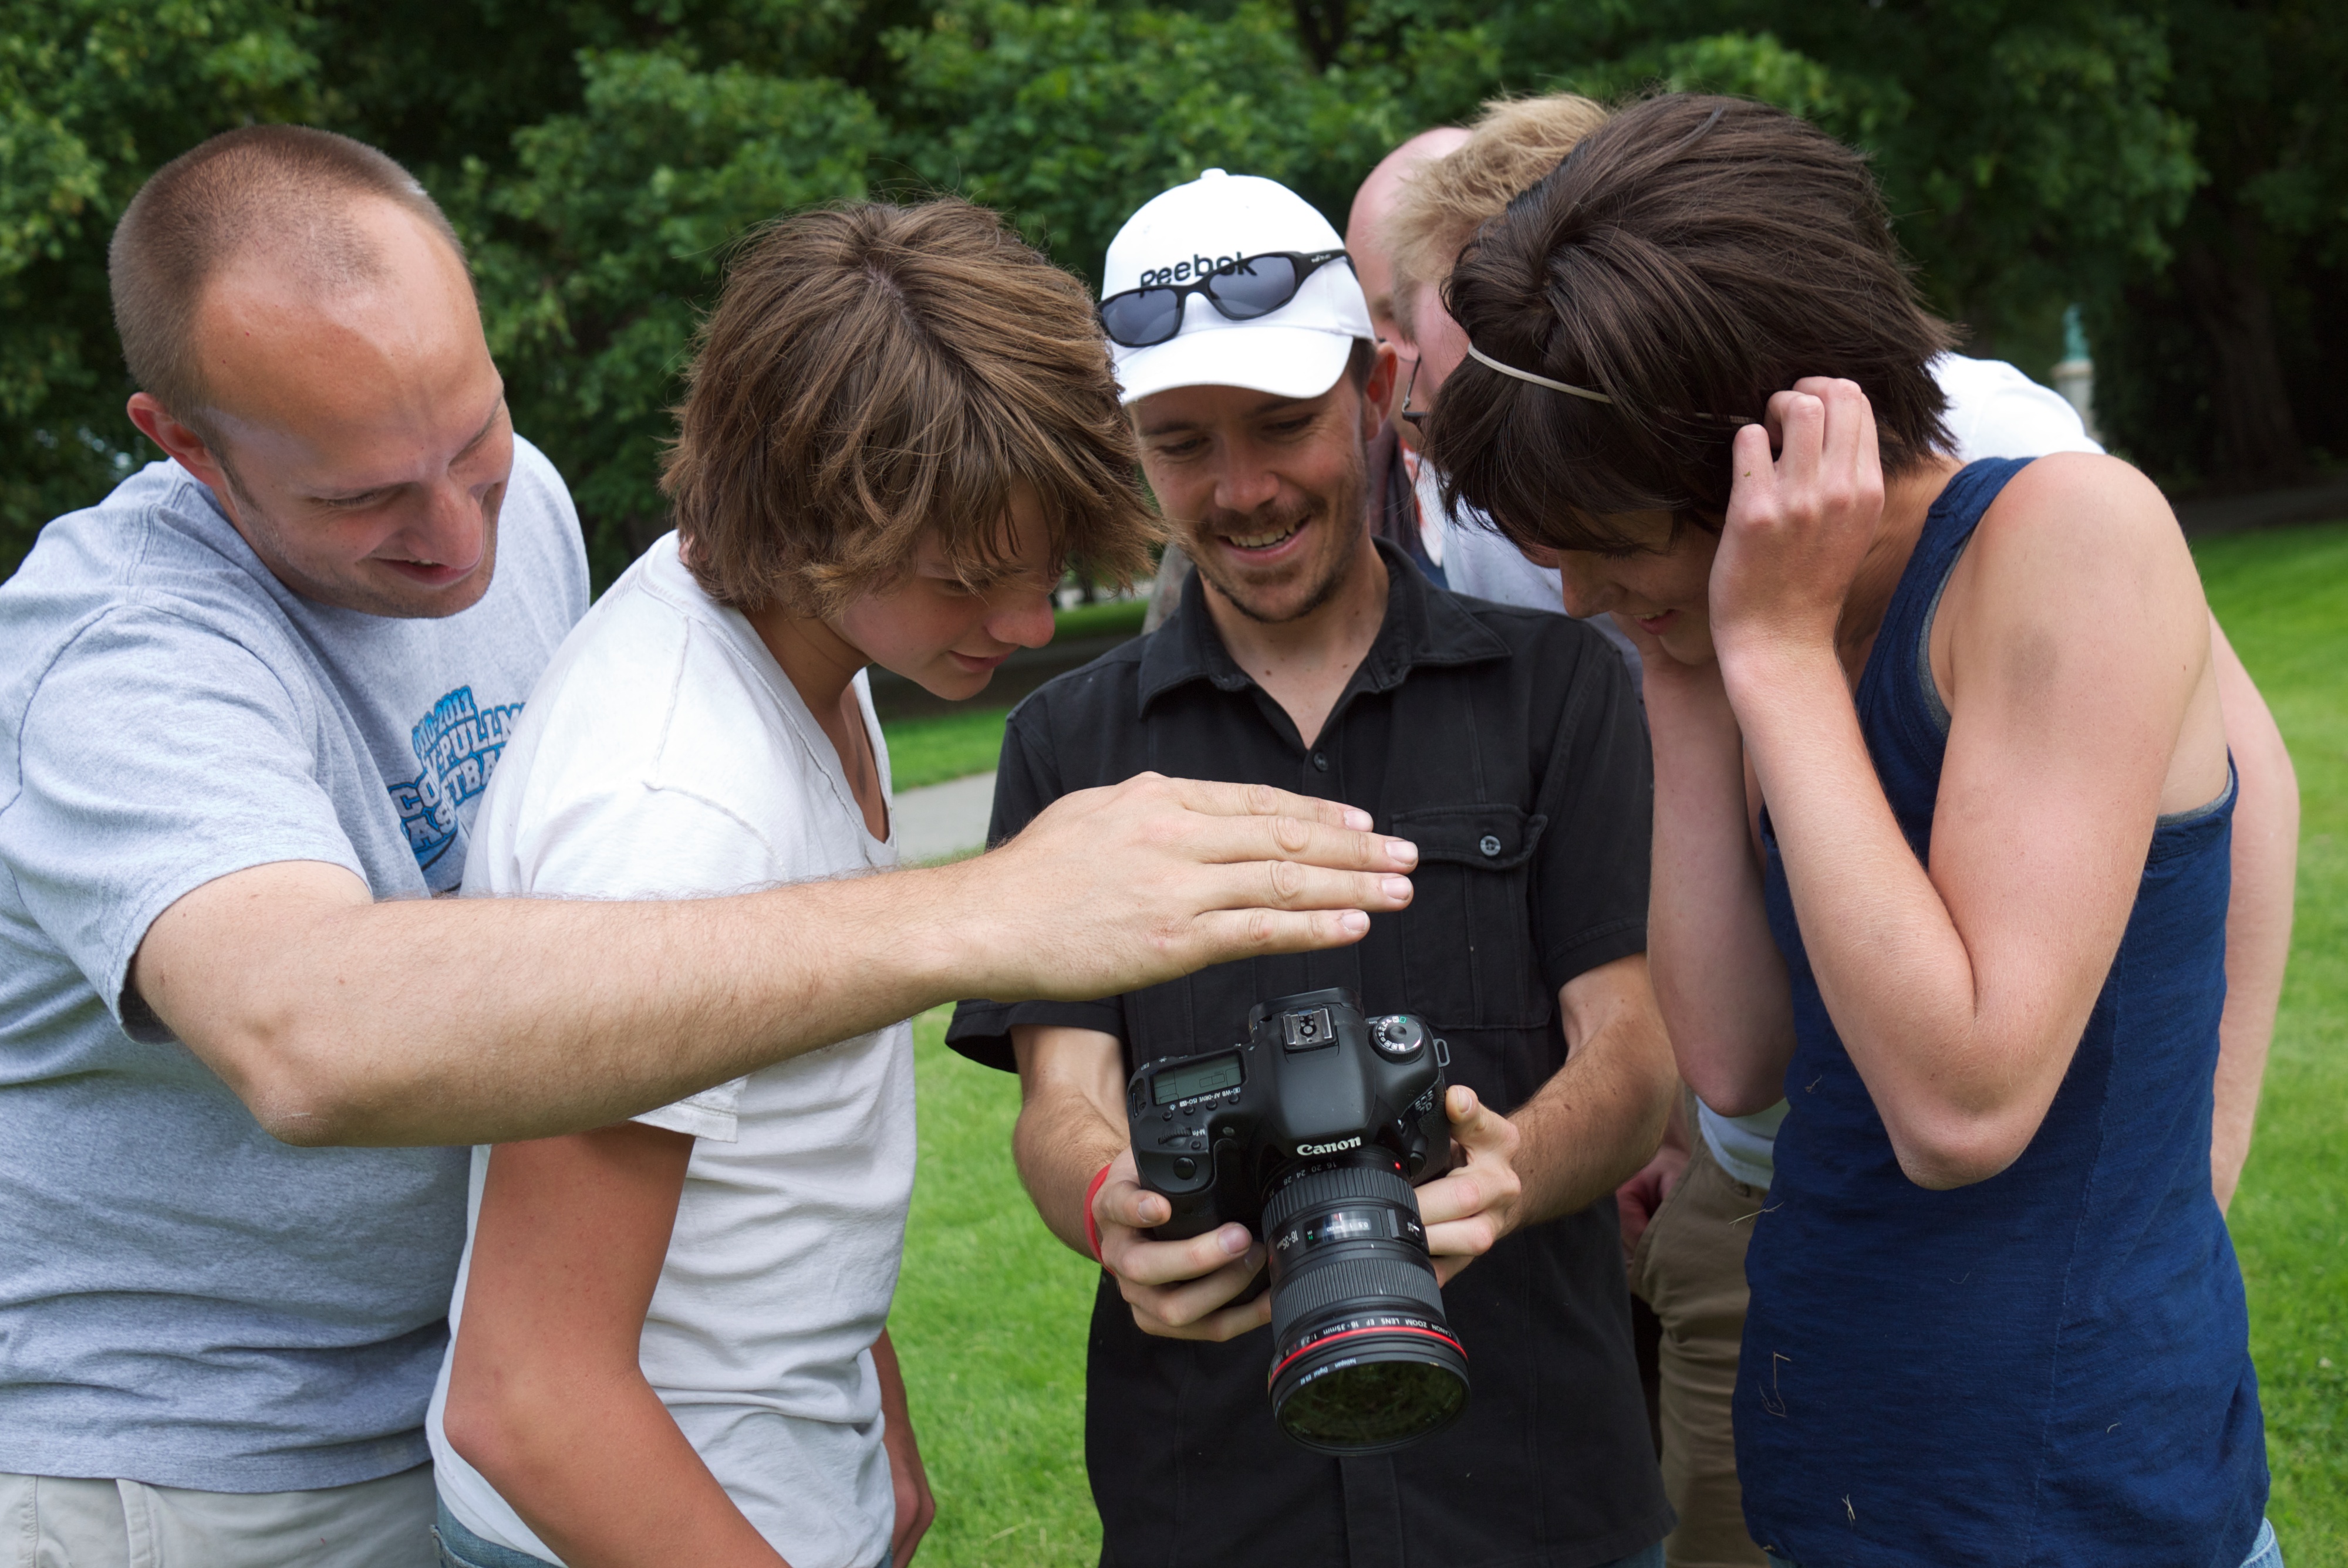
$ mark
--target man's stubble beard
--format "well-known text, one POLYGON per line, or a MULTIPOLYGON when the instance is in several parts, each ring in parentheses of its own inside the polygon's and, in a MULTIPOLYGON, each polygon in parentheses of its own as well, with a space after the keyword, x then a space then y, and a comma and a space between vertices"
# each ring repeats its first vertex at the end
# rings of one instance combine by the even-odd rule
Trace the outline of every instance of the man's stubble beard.
POLYGON ((386 619, 445 619, 471 608, 485 597, 494 579, 499 518, 506 486, 499 487, 498 504, 484 510, 482 555, 473 572, 451 589, 470 589, 469 596, 416 587, 405 591, 386 591, 355 575, 332 580, 297 569, 284 544, 287 531, 252 499, 251 489, 232 466, 221 444, 211 449, 243 527, 268 543, 267 555, 249 534, 245 540, 266 569, 292 592, 313 602, 386 619))
POLYGON ((1345 588, 1360 557, 1360 530, 1365 528, 1366 447, 1356 440, 1346 476, 1325 511, 1308 507, 1290 514, 1266 507, 1241 519, 1224 513, 1194 524, 1194 532, 1205 536, 1270 531, 1265 523, 1303 525, 1308 521, 1326 524, 1321 555, 1306 567, 1320 573, 1300 604, 1274 613, 1261 603, 1250 603, 1246 584, 1228 579, 1215 553, 1193 548, 1189 552, 1194 569, 1239 614, 1262 624, 1283 624, 1306 618, 1332 600, 1345 588), (1351 530, 1334 526, 1347 517, 1354 520, 1351 530))

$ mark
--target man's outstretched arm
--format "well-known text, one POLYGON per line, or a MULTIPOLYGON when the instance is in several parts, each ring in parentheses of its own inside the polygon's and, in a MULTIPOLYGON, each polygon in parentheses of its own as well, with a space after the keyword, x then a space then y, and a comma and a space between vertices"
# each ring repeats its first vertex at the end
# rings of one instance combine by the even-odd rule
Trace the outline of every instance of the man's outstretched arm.
POLYGON ((1267 788, 1143 777, 1064 797, 1002 848, 954 866, 695 901, 594 903, 531 898, 376 902, 347 870, 311 861, 266 865, 219 878, 174 902, 150 927, 130 969, 137 998, 232 1087, 273 1135, 299 1144, 444 1144, 526 1140, 604 1125, 813 1048, 849 1038, 952 999, 1085 999, 1134 989, 1238 957, 1341 946, 1360 938, 1372 914, 1406 907, 1416 847, 1366 830, 1366 813, 1267 788))

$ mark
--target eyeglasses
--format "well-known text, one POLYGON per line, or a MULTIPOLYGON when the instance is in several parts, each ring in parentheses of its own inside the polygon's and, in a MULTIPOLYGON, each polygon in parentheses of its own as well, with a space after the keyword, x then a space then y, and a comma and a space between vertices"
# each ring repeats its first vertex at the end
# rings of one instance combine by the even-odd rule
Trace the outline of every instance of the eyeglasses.
POLYGON ((1179 332, 1189 295, 1200 294, 1226 319, 1250 322, 1288 305, 1310 275, 1334 261, 1351 263, 1346 252, 1341 249, 1313 253, 1275 252, 1216 260, 1203 276, 1177 283, 1155 284, 1114 293, 1101 301, 1097 314, 1110 341, 1131 349, 1150 346, 1170 340, 1179 332))
POLYGON ((1400 406, 1395 412, 1398 418, 1408 423, 1415 428, 1423 428, 1425 422, 1432 413, 1432 409, 1414 409, 1409 406, 1415 390, 1416 379, 1423 361, 1423 354, 1413 358, 1411 372, 1400 406))

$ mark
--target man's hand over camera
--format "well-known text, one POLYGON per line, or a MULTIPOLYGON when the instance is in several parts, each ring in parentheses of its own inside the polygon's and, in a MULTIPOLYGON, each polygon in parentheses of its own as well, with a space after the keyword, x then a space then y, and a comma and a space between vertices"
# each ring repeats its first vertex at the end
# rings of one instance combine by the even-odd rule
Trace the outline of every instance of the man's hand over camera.
POLYGON ((1416 845, 1375 832, 1364 811, 1270 788, 1141 775, 1112 787, 1081 790, 1057 799, 1012 840, 983 856, 931 874, 958 884, 940 906, 970 912, 953 925, 956 983, 963 994, 1003 999, 1087 999, 1169 980, 1217 962, 1351 944, 1367 932, 1369 915, 1400 910, 1410 903, 1416 845))
POLYGON ((1183 1241, 1161 1242, 1148 1238, 1147 1229, 1165 1222, 1172 1211, 1165 1197, 1141 1189, 1130 1149, 1118 1155, 1094 1197, 1092 1213, 1100 1238, 1102 1258, 1144 1332, 1168 1337, 1225 1341, 1268 1324, 1272 1309, 1269 1290, 1246 1302, 1235 1303, 1264 1265, 1264 1249, 1241 1225, 1229 1222, 1216 1230, 1183 1241))
POLYGON ((1473 1090, 1455 1084, 1447 1091, 1446 1111, 1453 1125, 1455 1168, 1446 1175, 1416 1190, 1438 1280, 1445 1285, 1513 1229, 1522 1183, 1514 1164, 1522 1134, 1514 1122, 1482 1105, 1473 1090))

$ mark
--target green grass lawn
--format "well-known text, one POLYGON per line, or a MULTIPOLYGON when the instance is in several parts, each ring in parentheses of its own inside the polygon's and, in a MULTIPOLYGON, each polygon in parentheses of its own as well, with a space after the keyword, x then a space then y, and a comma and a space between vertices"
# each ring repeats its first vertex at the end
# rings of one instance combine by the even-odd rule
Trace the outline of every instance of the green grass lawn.
POLYGON ((2292 956, 2251 1154, 2230 1219, 2246 1276, 2274 1484, 2271 1512, 2291 1568, 2348 1566, 2348 1148, 2342 1140, 2348 1124, 2348 524, 2213 540, 2197 550, 2211 605, 2275 712, 2292 753, 2302 796, 2302 824, 2292 956))
POLYGON ((884 722, 883 730, 890 754, 892 788, 900 792, 995 769, 1000 754, 1008 708, 994 707, 884 722))
POLYGON ((1088 1568, 1099 1559, 1099 1532, 1086 1481, 1082 1433, 1085 1348, 1096 1270, 1050 1235, 1035 1215, 1013 1168, 1009 1141, 1019 1102, 1016 1078, 966 1062, 942 1044, 947 1009, 915 1020, 921 1163, 891 1327, 939 1512, 936 1524, 916 1560, 922 1568, 1088 1568))
MULTIPOLYGON (((2294 949, 2254 1147, 2230 1219, 2248 1285, 2275 1487, 2271 1508, 2291 1568, 2348 1568, 2348 524, 2213 540, 2197 551, 2213 606, 2275 711, 2296 759, 2304 810, 2294 949)), ((966 1063, 942 1046, 943 1011, 917 1023, 922 1162, 892 1331, 900 1348, 941 1513, 919 1562, 931 1568, 1094 1563, 1099 1546, 1082 1462, 1083 1357, 1094 1270, 1052 1238, 1035 1217, 1011 1166, 1008 1138, 1018 1103, 1014 1080, 966 1063)))
POLYGON ((1103 600, 1088 605, 1082 604, 1056 611, 1056 639, 1075 639, 1110 636, 1133 637, 1140 634, 1148 606, 1148 599, 1138 598, 1124 600, 1103 600))

